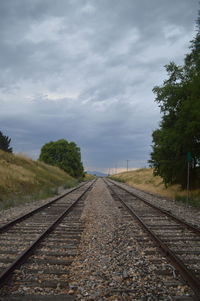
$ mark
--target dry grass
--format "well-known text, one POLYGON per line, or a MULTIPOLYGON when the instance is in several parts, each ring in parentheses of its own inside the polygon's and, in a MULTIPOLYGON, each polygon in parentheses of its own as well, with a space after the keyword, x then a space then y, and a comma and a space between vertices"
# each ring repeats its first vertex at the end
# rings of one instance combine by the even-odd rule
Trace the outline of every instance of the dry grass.
MULTIPOLYGON (((178 197, 178 198, 182 198, 184 199, 187 194, 186 190, 181 190, 181 187, 178 185, 173 185, 169 187, 166 188, 164 184, 163 183, 162 178, 158 176, 153 176, 153 169, 149 168, 142 168, 144 169, 139 169, 132 171, 120 173, 112 176, 112 178, 126 183, 133 187, 141 189, 148 192, 174 199, 178 197)), ((200 190, 196 190, 191 192, 194 196, 198 196, 200 194, 200 190)))
POLYGON ((15 155, 8 153, 4 152, 0 150, 0 208, 5 208, 22 202, 34 200, 43 198, 48 197, 54 194, 58 191, 58 186, 71 187, 77 184, 77 180, 76 180, 63 171, 56 167, 51 166, 41 162, 32 160, 28 158, 23 155, 15 155))
POLYGON ((88 174, 86 172, 84 179, 84 180, 88 181, 91 180, 92 180, 96 177, 94 175, 88 174))

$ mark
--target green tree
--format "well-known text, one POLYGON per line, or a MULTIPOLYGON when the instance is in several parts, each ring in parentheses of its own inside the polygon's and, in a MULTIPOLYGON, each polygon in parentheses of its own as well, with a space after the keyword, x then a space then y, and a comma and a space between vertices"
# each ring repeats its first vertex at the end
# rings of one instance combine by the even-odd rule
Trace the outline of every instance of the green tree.
POLYGON ((0 149, 4 150, 3 151, 12 153, 12 148, 10 146, 11 138, 9 138, 9 137, 5 135, 0 131, 0 149))
POLYGON ((73 142, 68 142, 66 139, 62 139, 57 141, 53 142, 46 143, 41 149, 41 154, 40 152, 39 160, 44 162, 48 164, 57 166, 62 169, 68 173, 72 176, 78 178, 83 176, 84 172, 83 166, 81 161, 81 157, 80 148, 73 142))
POLYGON ((162 118, 159 129, 155 130, 152 135, 153 139, 153 150, 151 154, 150 164, 154 169, 154 174, 162 177, 166 185, 174 183, 179 183, 184 187, 186 186, 187 164, 187 152, 191 152, 193 158, 191 166, 191 172, 192 182, 194 186, 199 186, 200 148, 200 16, 197 22, 197 34, 193 41, 191 42, 190 53, 186 55, 183 66, 178 66, 172 62, 165 66, 168 73, 168 79, 164 81, 163 85, 154 87, 153 91, 156 95, 155 101, 159 104, 162 114, 162 118))

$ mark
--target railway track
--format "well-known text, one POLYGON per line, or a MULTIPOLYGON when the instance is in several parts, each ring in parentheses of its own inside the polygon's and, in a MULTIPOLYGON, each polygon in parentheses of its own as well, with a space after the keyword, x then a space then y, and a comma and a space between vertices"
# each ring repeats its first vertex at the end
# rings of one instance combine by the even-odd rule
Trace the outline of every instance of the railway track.
MULTIPOLYGON (((193 226, 187 223, 168 212, 157 207, 148 202, 148 200, 140 197, 114 181, 106 180, 105 181, 114 199, 121 202, 126 213, 128 217, 135 218, 149 236, 156 244, 162 252, 168 259, 175 269, 174 269, 173 273, 176 273, 175 268, 179 272, 183 282, 191 288, 193 292, 189 298, 188 294, 178 300, 200 300, 200 229, 193 226)), ((139 234, 138 239, 144 243, 149 243, 149 239, 143 238, 139 234)))
MULTIPOLYGON (((80 218, 84 204, 84 200, 92 187, 95 181, 91 181, 83 184, 77 187, 48 203, 0 227, 0 301, 14 300, 18 301, 35 300, 39 301, 47 300, 51 300, 50 294, 54 300, 59 297, 59 301, 66 300, 66 296, 69 290, 67 279, 68 277, 69 266, 73 261, 83 228, 80 218)), ((69 296, 69 300, 74 299, 69 296)))

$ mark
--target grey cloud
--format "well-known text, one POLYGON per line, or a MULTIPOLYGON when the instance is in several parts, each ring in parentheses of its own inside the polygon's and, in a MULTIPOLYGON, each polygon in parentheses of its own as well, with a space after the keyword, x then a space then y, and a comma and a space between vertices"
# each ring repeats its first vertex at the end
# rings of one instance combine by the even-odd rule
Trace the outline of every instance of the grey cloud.
POLYGON ((152 87, 157 84, 161 84, 166 75, 163 66, 173 59, 180 65, 194 33, 194 21, 197 16, 198 0, 173 0, 168 1, 160 0, 129 0, 123 1, 113 0, 109 1, 105 0, 98 1, 90 0, 37 0, 33 1, 21 0, 0 1, 0 70, 0 129, 12 138, 14 149, 18 152, 25 152, 37 158, 41 145, 48 141, 64 138, 77 142, 81 147, 85 166, 104 169, 117 163, 123 165, 126 159, 132 159, 132 164, 136 167, 146 164, 151 148, 151 132, 158 126, 159 118, 159 110, 153 100, 152 87))
POLYGON ((13 113, 11 117, 5 114, 4 118, 1 118, 1 125, 2 130, 12 133, 13 141, 16 150, 22 152, 28 152, 32 155, 31 150, 34 149, 34 145, 38 145, 38 150, 35 154, 35 158, 38 156, 40 148, 45 142, 62 138, 66 138, 70 140, 75 141, 81 146, 84 161, 88 166, 92 165, 98 168, 102 168, 102 161, 106 166, 110 164, 114 165, 116 161, 121 162, 122 153, 126 158, 130 152, 129 158, 135 158, 136 161, 144 159, 143 153, 146 147, 145 138, 148 132, 148 142, 150 143, 150 132, 155 120, 154 111, 146 124, 151 128, 147 131, 140 127, 146 123, 140 119, 145 117, 145 111, 137 117, 137 113, 131 113, 131 108, 129 102, 120 108, 120 103, 109 105, 109 110, 99 111, 99 113, 93 105, 88 109, 87 105, 79 105, 69 100, 59 102, 50 102, 46 107, 47 100, 42 100, 36 100, 32 103, 24 104, 26 113, 22 118, 13 113), (119 108, 120 109, 120 116, 116 115, 119 108), (136 142, 141 139, 140 145, 136 142), (142 145, 142 152, 139 151, 142 145), (14 126, 17 124, 17 128, 14 126))

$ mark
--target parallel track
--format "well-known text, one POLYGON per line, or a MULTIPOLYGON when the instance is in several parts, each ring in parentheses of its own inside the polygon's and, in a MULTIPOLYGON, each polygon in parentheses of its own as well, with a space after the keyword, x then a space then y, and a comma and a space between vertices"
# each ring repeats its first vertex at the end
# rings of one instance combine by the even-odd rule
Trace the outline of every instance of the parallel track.
MULTIPOLYGON (((79 220, 83 207, 83 199, 96 181, 92 181, 75 188, 60 197, 56 198, 51 202, 5 225, 1 228, 0 241, 0 260, 1 264, 0 269, 0 282, 1 292, 4 296, 2 300, 6 300, 7 289, 5 284, 9 282, 9 287, 14 287, 14 291, 18 287, 24 287, 24 281, 22 275, 24 272, 24 267, 29 266, 25 269, 28 277, 34 277, 27 274, 33 274, 34 266, 38 267, 36 279, 40 279, 41 274, 47 274, 45 279, 51 278, 54 272, 64 277, 66 273, 65 267, 72 262, 72 258, 82 230, 81 222, 79 220), (13 272, 18 269, 15 273, 13 278, 13 272), (8 280, 12 277, 14 280, 8 280), (42 267, 40 271, 40 264, 42 267), (51 266, 53 267, 51 271, 51 266), (16 275, 21 275, 20 277, 16 275)), ((58 280, 56 281, 47 281, 46 286, 54 287, 55 283, 59 284, 58 280)), ((45 293, 49 294, 50 288, 45 290, 45 281, 42 281, 45 293)), ((28 287, 25 286, 25 290, 31 292, 29 283, 28 287)), ((35 287, 38 288, 39 284, 35 282, 35 287)), ((34 285, 32 282, 31 287, 34 285)), ((8 300, 11 298, 9 295, 8 300)))
POLYGON ((194 296, 194 300, 200 300, 200 229, 189 224, 180 219, 168 212, 153 205, 145 199, 131 192, 114 181, 108 180, 104 180, 111 191, 112 195, 116 197, 123 205, 133 218, 137 220, 144 230, 147 232, 164 254, 170 261, 173 265, 180 273, 185 282, 191 287, 195 294, 194 296))
POLYGON ((81 187, 86 185, 86 182, 82 184, 72 189, 71 189, 63 194, 59 196, 54 198, 54 199, 47 203, 43 205, 36 208, 37 209, 32 210, 27 213, 12 220, 0 226, 0 233, 2 233, 6 231, 13 226, 22 221, 27 219, 37 213, 43 210, 44 209, 49 207, 55 203, 59 200, 77 190, 81 188, 81 187))

